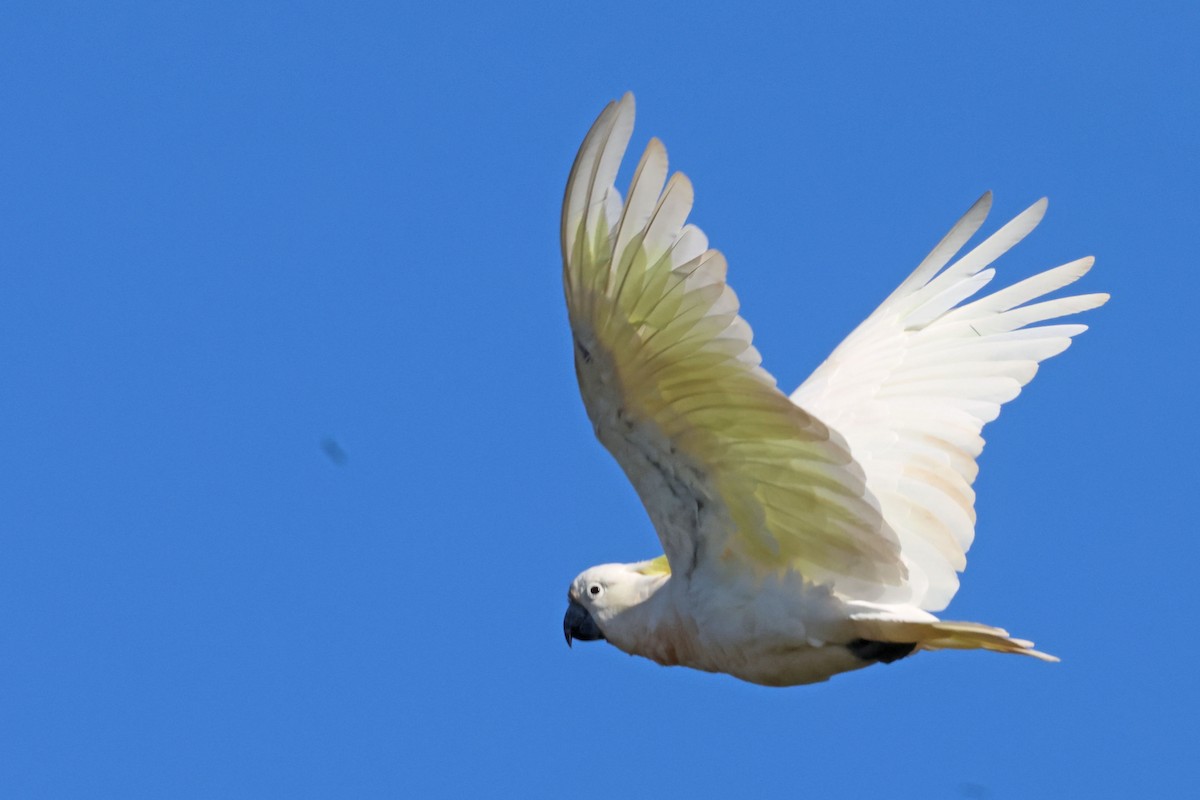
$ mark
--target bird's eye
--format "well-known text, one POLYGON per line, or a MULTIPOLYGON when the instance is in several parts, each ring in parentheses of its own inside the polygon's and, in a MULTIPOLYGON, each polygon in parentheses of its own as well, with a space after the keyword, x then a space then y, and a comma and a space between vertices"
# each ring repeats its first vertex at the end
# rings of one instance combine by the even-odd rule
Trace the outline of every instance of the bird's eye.
POLYGON ((598 584, 593 584, 588 587, 588 593, 593 597, 597 597, 601 595, 603 591, 603 587, 598 584))

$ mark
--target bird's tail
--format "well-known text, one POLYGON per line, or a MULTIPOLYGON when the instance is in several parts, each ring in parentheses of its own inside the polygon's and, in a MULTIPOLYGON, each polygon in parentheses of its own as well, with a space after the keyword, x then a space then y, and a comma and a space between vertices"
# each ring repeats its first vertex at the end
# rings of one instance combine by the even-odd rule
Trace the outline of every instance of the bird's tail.
POLYGON ((978 623, 954 621, 935 621, 929 622, 894 620, 875 618, 859 618, 853 620, 857 635, 866 640, 895 643, 915 644, 917 650, 966 649, 979 649, 1030 656, 1049 662, 1060 661, 1057 657, 1033 649, 1033 642, 1011 637, 1006 630, 978 623))

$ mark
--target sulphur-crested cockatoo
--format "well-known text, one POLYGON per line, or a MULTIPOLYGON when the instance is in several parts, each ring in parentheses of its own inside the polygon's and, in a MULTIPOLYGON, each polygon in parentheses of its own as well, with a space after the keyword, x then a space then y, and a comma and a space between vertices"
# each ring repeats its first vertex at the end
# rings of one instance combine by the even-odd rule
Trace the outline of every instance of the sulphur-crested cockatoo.
POLYGON ((994 275, 991 264, 1039 224, 1047 202, 1037 202, 965 255, 949 263, 989 213, 990 194, 977 201, 906 280, 788 397, 764 369, 726 277, 726 261, 686 219, 693 203, 693 187, 681 173, 669 177, 663 143, 650 140, 623 200, 613 183, 632 133, 635 100, 630 94, 606 107, 585 138, 569 176, 562 216, 563 274, 578 382, 594 432, 632 480, 657 532, 665 554, 653 560, 591 567, 571 582, 564 626, 567 641, 604 639, 627 653, 776 686, 811 683, 877 662, 891 662, 920 650, 983 649, 1055 660, 997 627, 935 618, 954 596, 974 534, 973 490, 983 426, 1035 375, 1039 362, 1063 351, 1084 324, 1031 325, 1101 306, 1109 296, 1090 294, 1031 302, 1082 277, 1094 261, 1085 257, 973 300, 994 275))

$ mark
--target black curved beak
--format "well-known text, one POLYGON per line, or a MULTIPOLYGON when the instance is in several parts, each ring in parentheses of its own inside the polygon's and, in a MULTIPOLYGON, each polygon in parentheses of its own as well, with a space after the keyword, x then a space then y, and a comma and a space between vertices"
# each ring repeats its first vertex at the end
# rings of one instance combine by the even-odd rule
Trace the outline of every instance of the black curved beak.
POLYGON ((572 599, 569 605, 564 618, 563 628, 567 643, 570 647, 574 638, 583 641, 605 640, 605 637, 587 610, 580 604, 572 599))

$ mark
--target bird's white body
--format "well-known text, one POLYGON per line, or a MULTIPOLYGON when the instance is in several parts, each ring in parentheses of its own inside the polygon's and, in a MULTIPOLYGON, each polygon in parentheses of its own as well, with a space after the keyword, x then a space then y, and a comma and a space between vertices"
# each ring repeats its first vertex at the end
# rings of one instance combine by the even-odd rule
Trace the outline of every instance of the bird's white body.
POLYGON ((611 186, 633 127, 633 99, 628 95, 602 113, 581 148, 568 185, 563 214, 564 279, 580 389, 597 436, 626 472, 651 518, 666 555, 652 561, 591 567, 572 582, 564 628, 569 640, 603 638, 628 653, 768 685, 809 683, 918 650, 979 648, 1051 659, 1000 628, 934 617, 952 598, 974 534, 974 483, 982 430, 1036 373, 1039 362, 1060 352, 1086 327, 1078 324, 1031 325, 1100 306, 1108 295, 1079 295, 1030 303, 1086 274, 1093 260, 1079 259, 967 303, 995 274, 989 265, 1037 226, 1046 204, 1039 201, 957 261, 950 261, 986 218, 991 195, 982 197, 897 290, 789 398, 762 367, 734 295, 725 282, 725 261, 685 219, 693 201, 690 183, 678 173, 667 181, 666 153, 660 142, 651 139, 625 199, 611 186))
MULTIPOLYGON (((706 574, 707 570, 685 579, 669 575, 625 576, 626 581, 644 581, 648 589, 645 600, 611 616, 601 616, 600 623, 609 642, 627 653, 642 656, 666 666, 683 666, 705 671, 729 674, 752 683, 775 686, 797 685, 822 681, 835 674, 871 665, 848 650, 845 644, 857 638, 850 618, 856 614, 898 619, 906 615, 917 621, 935 621, 934 616, 916 609, 890 609, 846 602, 827 587, 813 586, 794 573, 757 582, 742 573, 706 574)), ((630 565, 602 565, 610 581, 630 565)))

